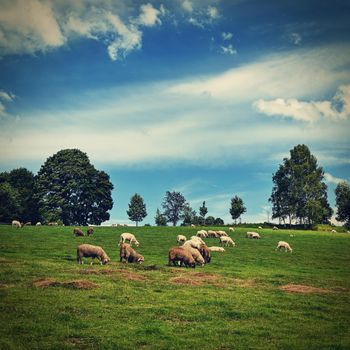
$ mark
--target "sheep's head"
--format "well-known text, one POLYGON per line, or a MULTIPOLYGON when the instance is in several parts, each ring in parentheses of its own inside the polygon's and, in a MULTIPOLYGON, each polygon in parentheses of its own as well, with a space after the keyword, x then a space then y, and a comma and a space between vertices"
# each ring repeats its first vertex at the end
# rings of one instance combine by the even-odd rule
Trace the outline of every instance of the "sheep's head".
POLYGON ((103 265, 106 265, 109 261, 110 263, 110 260, 108 256, 104 256, 106 257, 103 257, 102 262, 103 265))
POLYGON ((141 255, 140 255, 137 261, 137 263, 142 264, 144 261, 144 257, 141 255))

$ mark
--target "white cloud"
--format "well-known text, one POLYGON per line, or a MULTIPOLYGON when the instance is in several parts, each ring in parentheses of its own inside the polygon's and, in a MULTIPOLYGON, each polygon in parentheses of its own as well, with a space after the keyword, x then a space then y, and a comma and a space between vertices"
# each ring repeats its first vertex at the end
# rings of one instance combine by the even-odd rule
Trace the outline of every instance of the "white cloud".
POLYGON ((338 120, 343 120, 350 117, 350 85, 344 85, 339 87, 335 95, 331 101, 319 101, 315 102, 313 101, 307 102, 299 101, 296 99, 287 99, 279 98, 271 101, 267 101, 260 99, 253 104, 253 105, 256 110, 269 116, 279 116, 291 118, 301 121, 313 122, 323 118, 338 120))
MULTIPOLYGON (((141 25, 148 26, 152 26, 157 24, 161 24, 161 20, 159 18, 160 13, 161 15, 161 11, 156 9, 150 4, 148 2, 148 4, 140 6, 140 11, 141 11, 140 15, 138 19, 138 23, 141 25)), ((163 6, 163 11, 165 10, 163 6)))
POLYGON ((233 55, 237 53, 236 49, 233 48, 232 44, 229 44, 229 45, 225 47, 226 46, 220 46, 221 52, 224 54, 233 55))
POLYGON ((233 38, 233 34, 229 32, 222 32, 222 38, 224 41, 231 40, 233 38))
POLYGON ((338 184, 341 182, 347 181, 344 179, 335 177, 329 173, 325 173, 324 176, 327 183, 338 184))
POLYGON ((212 19, 218 19, 220 17, 219 12, 217 8, 213 6, 209 6, 207 10, 207 12, 208 16, 212 19))
POLYGON ((184 0, 183 2, 182 0, 181 6, 184 10, 190 13, 193 12, 193 5, 191 1, 189 0, 184 0))
POLYGON ((0 89, 0 99, 4 100, 5 101, 13 101, 14 97, 14 95, 10 93, 8 93, 4 91, 1 91, 0 89))
POLYGON ((204 27, 204 24, 197 19, 193 17, 190 17, 188 21, 191 24, 202 29, 204 29, 205 25, 204 27))
POLYGON ((297 33, 291 33, 289 36, 290 43, 291 42, 295 45, 299 45, 301 43, 302 39, 301 35, 297 33))

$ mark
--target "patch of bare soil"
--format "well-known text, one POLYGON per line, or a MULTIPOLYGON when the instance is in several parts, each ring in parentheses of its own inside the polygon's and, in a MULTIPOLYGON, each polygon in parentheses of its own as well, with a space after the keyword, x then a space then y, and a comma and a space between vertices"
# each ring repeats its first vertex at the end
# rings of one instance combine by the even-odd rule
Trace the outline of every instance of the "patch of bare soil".
POLYGON ((98 287, 99 286, 95 283, 85 280, 76 280, 61 282, 51 279, 42 279, 38 280, 33 282, 33 283, 35 287, 39 288, 56 287, 60 287, 76 289, 93 289, 98 287))
POLYGON ((254 280, 250 279, 244 279, 234 278, 233 281, 234 284, 240 286, 238 287, 248 288, 254 286, 255 282, 254 280))
POLYGON ((327 289, 314 287, 306 285, 289 284, 281 287, 280 288, 281 290, 286 292, 297 293, 303 293, 307 294, 314 293, 328 293, 331 291, 327 289))
POLYGON ((210 274, 202 272, 198 272, 200 273, 193 273, 179 276, 171 278, 169 281, 174 284, 187 285, 197 286, 206 285, 212 285, 224 287, 226 285, 225 284, 221 276, 214 274, 210 274))
POLYGON ((138 281, 142 281, 146 280, 146 277, 135 272, 129 271, 130 270, 118 269, 114 270, 110 269, 97 270, 91 269, 87 269, 85 270, 80 270, 79 273, 82 274, 104 275, 110 275, 117 274, 123 278, 130 280, 138 281))

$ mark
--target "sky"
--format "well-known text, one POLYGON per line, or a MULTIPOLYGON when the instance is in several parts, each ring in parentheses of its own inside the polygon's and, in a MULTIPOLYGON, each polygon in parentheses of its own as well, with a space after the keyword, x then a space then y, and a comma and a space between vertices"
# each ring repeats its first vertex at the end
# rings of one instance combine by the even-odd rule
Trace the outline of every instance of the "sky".
POLYGON ((90 0, 0 0, 0 172, 24 166, 35 174, 48 157, 62 149, 77 148, 86 153, 95 167, 108 173, 114 186, 110 223, 130 223, 126 211, 132 195, 138 193, 145 199, 148 215, 142 223, 154 224, 155 211, 161 207, 166 191, 180 191, 196 212, 205 200, 208 214, 232 222, 229 212, 230 200, 235 194, 243 198, 247 211, 242 217, 242 222, 262 222, 272 218, 269 200, 272 189, 272 176, 292 148, 299 144, 306 144, 324 169, 330 204, 335 207, 334 189, 340 181, 350 182, 350 7, 349 1, 195 0, 134 1, 90 0))

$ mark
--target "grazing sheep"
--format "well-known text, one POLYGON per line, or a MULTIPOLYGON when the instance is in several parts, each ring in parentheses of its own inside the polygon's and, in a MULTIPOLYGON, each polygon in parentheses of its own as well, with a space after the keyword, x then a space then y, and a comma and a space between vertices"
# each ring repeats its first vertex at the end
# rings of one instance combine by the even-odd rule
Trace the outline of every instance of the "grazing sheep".
POLYGON ((207 231, 203 230, 200 230, 199 232, 198 230, 196 236, 204 238, 208 237, 207 236, 207 231))
POLYGON ((208 237, 212 237, 217 238, 218 236, 217 232, 212 230, 208 230, 208 237))
POLYGON ((137 263, 142 264, 144 261, 144 257, 135 251, 130 245, 131 244, 122 243, 120 246, 120 262, 124 261, 122 260, 124 259, 126 263, 137 263))
POLYGON ((201 245, 201 247, 199 251, 203 258, 205 262, 206 263, 210 263, 211 259, 211 253, 207 246, 205 245, 201 245))
POLYGON ((223 252, 226 250, 222 247, 221 247, 211 246, 213 247, 208 247, 208 249, 212 252, 223 252))
POLYGON ((196 263, 190 252, 182 247, 174 247, 169 250, 168 257, 168 264, 170 267, 172 263, 175 266, 177 266, 179 262, 181 266, 183 265, 186 267, 190 267, 195 268, 196 263))
POLYGON ((278 230, 278 227, 274 226, 273 229, 274 230, 278 230))
POLYGON ((332 229, 331 231, 332 233, 336 233, 338 232, 334 229, 332 229))
POLYGON ((190 246, 186 246, 185 249, 189 251, 191 254, 196 263, 197 264, 203 266, 204 266, 205 262, 205 261, 199 250, 191 247, 190 246))
POLYGON ((258 229, 262 229, 261 225, 260 227, 259 225, 258 229))
POLYGON ((33 224, 30 222, 31 221, 27 222, 23 225, 26 226, 30 226, 33 224))
POLYGON ((49 221, 48 226, 58 226, 58 223, 56 222, 50 222, 49 221))
POLYGON ((15 226, 17 228, 21 228, 22 226, 22 225, 19 221, 15 220, 13 220, 12 223, 12 227, 15 226))
POLYGON ((216 232, 219 237, 225 236, 229 236, 228 235, 225 231, 219 230, 220 231, 216 231, 216 232))
POLYGON ((141 244, 137 241, 136 237, 133 234, 129 233, 122 233, 120 237, 119 245, 120 247, 121 243, 126 243, 124 242, 129 241, 131 246, 133 242, 137 247, 141 244))
POLYGON ((84 234, 81 229, 77 228, 74 228, 73 233, 74 236, 76 237, 80 236, 84 236, 84 234))
POLYGON ((247 232, 246 237, 252 239, 259 239, 261 238, 259 234, 255 232, 247 232))
POLYGON ((87 231, 87 236, 92 236, 94 232, 94 229, 93 228, 89 228, 87 231))
MULTIPOLYGON (((97 258, 100 260, 101 266, 103 263, 103 265, 107 264, 110 260, 106 253, 105 252, 101 247, 88 244, 83 244, 78 246, 77 251, 77 261, 79 264, 83 264, 82 258, 85 257, 90 257, 93 259, 97 258)), ((92 260, 91 265, 94 264, 92 260)))
POLYGON ((196 236, 191 236, 190 240, 195 240, 196 242, 196 240, 200 242, 201 244, 206 245, 206 244, 200 237, 196 236))
POLYGON ((202 244, 200 241, 196 240, 188 240, 183 243, 182 247, 187 248, 185 247, 190 247, 195 248, 199 250, 202 244))
POLYGON ((195 225, 193 224, 191 224, 191 227, 195 227, 195 225))
POLYGON ((182 235, 178 235, 177 238, 177 243, 180 243, 178 244, 185 242, 187 240, 186 236, 182 235))
POLYGON ((230 237, 222 236, 221 238, 220 236, 220 240, 222 247, 223 245, 227 246, 232 245, 234 248, 235 244, 235 243, 230 237))
POLYGON ((229 227, 229 231, 234 232, 236 230, 232 227, 229 227))
POLYGON ((41 222, 37 222, 36 225, 37 226, 41 226, 42 225, 41 222))
POLYGON ((283 241, 279 241, 277 246, 275 250, 278 250, 276 249, 281 250, 279 249, 284 248, 286 253, 288 251, 292 252, 293 250, 287 242, 283 241))

